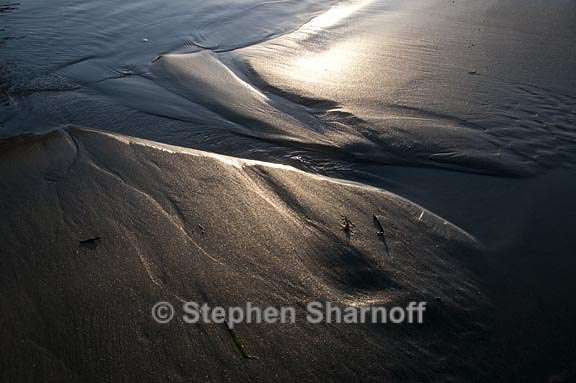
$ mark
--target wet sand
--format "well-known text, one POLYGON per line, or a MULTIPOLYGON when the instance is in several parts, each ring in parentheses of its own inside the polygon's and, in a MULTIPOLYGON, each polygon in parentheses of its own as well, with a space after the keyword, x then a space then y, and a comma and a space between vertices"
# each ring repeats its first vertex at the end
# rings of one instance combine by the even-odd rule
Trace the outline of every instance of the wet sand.
POLYGON ((57 5, 33 0, 1 9, 0 60, 0 287, 1 381, 289 381, 498 382, 568 382, 576 376, 574 250, 575 192, 576 52, 574 48, 576 7, 569 1, 489 1, 217 2, 161 6, 154 1, 121 4, 61 1, 57 5), (420 300, 430 302, 424 326, 307 324, 304 320, 292 325, 240 325, 233 334, 219 325, 156 324, 148 312, 159 299, 177 304, 188 299, 232 307, 244 302, 303 307, 311 300, 326 300, 346 305, 397 304, 420 300), (342 216, 354 223, 351 234, 342 230, 342 216), (254 359, 237 350, 239 341, 254 359))

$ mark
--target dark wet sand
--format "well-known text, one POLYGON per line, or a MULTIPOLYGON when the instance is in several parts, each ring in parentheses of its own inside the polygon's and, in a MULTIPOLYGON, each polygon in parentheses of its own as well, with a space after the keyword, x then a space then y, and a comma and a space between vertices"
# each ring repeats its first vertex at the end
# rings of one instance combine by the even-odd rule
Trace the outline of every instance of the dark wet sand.
POLYGON ((576 378, 575 223, 576 62, 574 17, 576 9, 572 1, 408 1, 195 3, 177 2, 160 8, 156 1, 112 3, 62 1, 55 6, 34 0, 0 10, 0 93, 0 382, 362 381, 421 382, 570 382, 576 378), (248 301, 263 305, 295 305, 301 312, 309 301, 326 300, 346 305, 397 304, 421 300, 430 302, 424 326, 307 324, 303 319, 292 325, 238 325, 233 336, 225 327, 214 325, 156 324, 150 317, 151 306, 162 299, 177 305, 185 299, 232 307, 248 301), (342 215, 355 223, 350 239, 342 229, 342 215), (372 216, 377 215, 385 231, 382 238, 372 216), (254 359, 247 359, 237 346, 239 341, 254 359))

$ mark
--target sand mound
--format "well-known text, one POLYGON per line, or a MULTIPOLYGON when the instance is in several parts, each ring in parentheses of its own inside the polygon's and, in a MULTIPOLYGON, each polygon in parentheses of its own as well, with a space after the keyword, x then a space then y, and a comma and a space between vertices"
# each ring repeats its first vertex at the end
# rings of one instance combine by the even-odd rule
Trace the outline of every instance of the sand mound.
POLYGON ((485 266, 475 239, 457 227, 414 204, 386 191, 310 175, 287 167, 240 160, 145 142, 100 132, 71 128, 42 135, 4 141, 0 164, 1 204, 6 218, 0 223, 3 235, 0 241, 3 275, 1 281, 2 338, 9 344, 2 354, 8 376, 51 377, 56 381, 100 381, 104 380, 237 381, 337 378, 389 377, 399 381, 422 379, 436 371, 446 371, 445 376, 473 377, 489 365, 480 342, 486 342, 483 322, 489 306, 475 275, 485 266), (160 326, 149 316, 152 305, 162 299, 178 305, 183 299, 234 307, 249 301, 257 304, 294 305, 303 310, 307 302, 321 300, 360 306, 372 303, 402 304, 410 300, 430 300, 428 323, 418 326, 308 324, 304 321, 285 325, 238 325, 234 336, 255 359, 246 359, 225 327, 218 325, 187 325, 179 321, 160 326), (341 229, 343 214, 354 224, 350 234, 341 229), (373 214, 384 228, 384 236, 378 234, 373 214))

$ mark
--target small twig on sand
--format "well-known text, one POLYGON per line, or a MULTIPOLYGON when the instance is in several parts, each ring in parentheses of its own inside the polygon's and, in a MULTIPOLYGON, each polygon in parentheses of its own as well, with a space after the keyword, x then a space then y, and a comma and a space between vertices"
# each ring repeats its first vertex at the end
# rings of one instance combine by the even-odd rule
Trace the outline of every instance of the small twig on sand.
POLYGON ((389 256, 391 256, 388 245, 386 239, 383 226, 380 220, 377 215, 373 214, 373 220, 375 225, 378 230, 377 234, 382 240, 385 246, 386 254, 389 256))
POLYGON ((244 346, 232 328, 226 323, 225 325, 236 347, 244 359, 259 359, 255 356, 249 355, 244 346))
POLYGON ((92 238, 87 239, 83 240, 80 240, 79 243, 81 247, 85 247, 87 248, 94 249, 97 247, 98 243, 101 239, 100 237, 94 237, 92 238))
POLYGON ((355 226, 349 218, 345 215, 341 215, 341 228, 344 233, 349 241, 353 232, 353 229, 355 226))

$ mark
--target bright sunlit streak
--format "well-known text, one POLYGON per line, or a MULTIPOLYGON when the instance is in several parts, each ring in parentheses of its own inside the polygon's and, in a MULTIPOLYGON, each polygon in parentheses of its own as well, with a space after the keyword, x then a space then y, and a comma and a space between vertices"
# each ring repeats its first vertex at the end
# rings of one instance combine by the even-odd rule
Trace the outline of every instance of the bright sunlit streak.
POLYGON ((332 8, 320 15, 314 18, 299 29, 304 32, 314 32, 331 27, 337 24, 353 14, 363 7, 372 2, 372 0, 361 0, 347 4, 338 5, 332 8))
MULTIPOLYGON (((312 53, 296 58, 294 62, 290 65, 290 71, 289 76, 298 81, 310 82, 323 81, 334 79, 345 74, 350 68, 354 61, 354 55, 350 53, 356 48, 350 40, 331 47, 325 51, 317 53, 312 53)), ((326 29, 337 25, 373 1, 371 0, 360 0, 344 4, 338 5, 332 8, 311 20, 299 29, 294 36, 295 40, 300 38, 304 39, 310 36, 326 29)))

